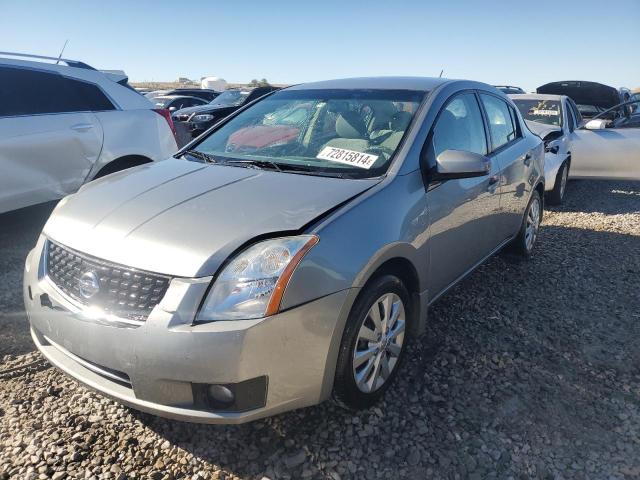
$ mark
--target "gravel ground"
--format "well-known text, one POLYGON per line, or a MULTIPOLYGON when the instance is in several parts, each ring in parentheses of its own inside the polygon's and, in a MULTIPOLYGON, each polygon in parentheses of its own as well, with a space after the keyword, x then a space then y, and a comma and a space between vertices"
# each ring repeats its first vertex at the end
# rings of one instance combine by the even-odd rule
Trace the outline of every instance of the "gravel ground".
MULTIPOLYGON (((14 345, 9 347, 3 331, 2 348, 6 354, 1 370, 17 369, 0 376, 0 478, 112 478, 193 479, 226 478, 321 478, 325 479, 370 478, 579 478, 612 479, 640 478, 640 229, 640 185, 628 183, 571 182, 565 207, 547 212, 534 260, 522 264, 503 254, 490 261, 438 302, 431 311, 429 332, 413 344, 401 379, 378 407, 353 415, 328 403, 241 426, 205 426, 169 421, 132 411, 83 388, 43 362, 27 341, 25 323, 16 324, 9 315, 14 345)), ((3 285, 0 308, 20 305, 20 270, 25 249, 18 244, 33 238, 32 233, 0 236, 3 285)), ((0 317, 4 328, 6 315, 0 317)))

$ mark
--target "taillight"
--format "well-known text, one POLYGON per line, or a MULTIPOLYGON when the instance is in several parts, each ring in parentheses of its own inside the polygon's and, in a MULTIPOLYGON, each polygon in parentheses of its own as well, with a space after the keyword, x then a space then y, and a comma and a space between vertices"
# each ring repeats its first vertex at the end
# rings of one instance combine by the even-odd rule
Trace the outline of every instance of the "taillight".
POLYGON ((175 138, 177 139, 177 134, 174 123, 173 122, 170 111, 167 109, 153 109, 153 111, 154 111, 163 117, 167 122, 175 138))

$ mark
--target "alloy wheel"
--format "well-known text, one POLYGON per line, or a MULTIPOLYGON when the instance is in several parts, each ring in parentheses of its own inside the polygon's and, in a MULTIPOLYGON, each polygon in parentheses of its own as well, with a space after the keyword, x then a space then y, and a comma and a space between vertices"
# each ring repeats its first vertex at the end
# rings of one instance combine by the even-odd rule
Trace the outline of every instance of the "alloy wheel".
POLYGON ((400 297, 394 293, 385 293, 370 308, 364 318, 357 337, 353 354, 353 374, 358 389, 366 393, 372 393, 384 385, 391 375, 398 362, 403 346, 406 322, 405 307, 400 297))
POLYGON ((535 196, 532 201, 527 215, 525 231, 525 244, 527 251, 531 251, 537 238, 540 221, 540 200, 535 196))

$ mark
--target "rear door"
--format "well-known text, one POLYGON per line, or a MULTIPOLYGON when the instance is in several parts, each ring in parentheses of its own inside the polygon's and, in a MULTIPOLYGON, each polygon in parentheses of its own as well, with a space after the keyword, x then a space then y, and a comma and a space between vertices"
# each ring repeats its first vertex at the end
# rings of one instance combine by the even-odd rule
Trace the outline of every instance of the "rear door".
MULTIPOLYGON (((584 127, 577 129, 570 133, 571 166, 570 173, 570 178, 629 180, 640 180, 640 126, 637 122, 629 121, 625 118, 620 118, 613 127, 595 130, 590 130, 584 127)), ((637 109, 638 101, 630 105, 637 109)))
POLYGON ((91 167, 98 157, 102 146, 102 130, 96 118, 85 105, 91 91, 95 86, 73 80, 54 73, 0 66, 0 172, 0 212, 6 211, 59 198, 75 191, 82 185, 91 167))
POLYGON ((527 181, 532 173, 533 165, 533 154, 530 150, 530 146, 523 139, 522 126, 514 108, 502 98, 484 91, 480 96, 489 129, 491 141, 491 154, 498 159, 502 169, 500 173, 501 192, 500 197, 500 220, 496 225, 502 240, 512 237, 520 227, 525 209, 531 193, 532 185, 527 181))

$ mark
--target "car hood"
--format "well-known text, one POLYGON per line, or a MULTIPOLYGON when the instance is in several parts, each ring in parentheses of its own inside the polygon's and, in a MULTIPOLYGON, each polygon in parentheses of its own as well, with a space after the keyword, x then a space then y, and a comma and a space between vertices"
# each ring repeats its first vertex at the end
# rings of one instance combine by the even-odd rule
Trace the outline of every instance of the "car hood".
POLYGON ((225 110, 231 108, 227 106, 213 106, 209 104, 204 105, 200 105, 191 107, 184 108, 173 112, 173 115, 190 115, 196 113, 215 113, 216 111, 220 111, 225 110))
POLYGON ((553 132, 559 132, 563 129, 559 126, 545 124, 535 121, 525 120, 525 122, 531 131, 542 139, 543 139, 553 132))
POLYGON ((617 90, 610 86, 594 82, 580 81, 560 81, 546 84, 537 88, 536 92, 540 94, 544 94, 565 95, 571 98, 576 104, 585 105, 591 105, 607 109, 621 103, 620 96, 617 90))
POLYGON ((44 228, 44 234, 53 241, 97 258, 152 272, 182 277, 197 277, 213 275, 230 254, 256 237, 297 232, 322 214, 379 183, 378 179, 353 180, 283 173, 247 168, 203 164, 184 160, 172 159, 137 167, 131 170, 110 175, 86 185, 75 194, 63 199, 56 208, 44 228))

